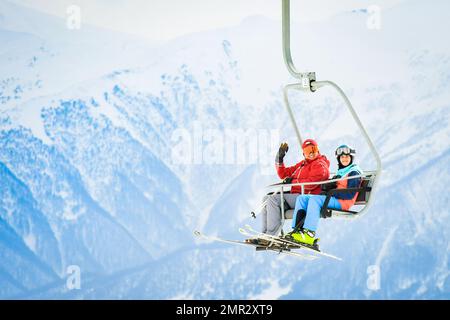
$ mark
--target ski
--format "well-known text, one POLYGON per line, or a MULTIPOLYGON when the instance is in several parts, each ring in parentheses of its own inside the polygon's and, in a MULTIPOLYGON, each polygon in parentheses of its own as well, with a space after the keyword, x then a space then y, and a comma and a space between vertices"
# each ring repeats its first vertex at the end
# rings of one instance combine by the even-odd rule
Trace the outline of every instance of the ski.
MULTIPOLYGON (((245 241, 233 240, 224 239, 219 237, 206 235, 198 231, 194 231, 194 235, 197 237, 202 238, 209 240, 221 242, 230 244, 234 244, 246 246, 256 247, 256 249, 277 252, 275 253, 285 254, 293 256, 307 260, 313 260, 317 257, 311 255, 307 255, 300 253, 287 251, 290 249, 284 249, 280 247, 263 246, 246 242, 245 241)), ((279 240, 278 243, 282 243, 279 240)))
POLYGON ((305 254, 297 252, 283 250, 283 251, 269 250, 272 251, 275 253, 284 254, 293 256, 306 260, 314 260, 318 258, 317 256, 305 254))
MULTIPOLYGON (((245 241, 233 240, 223 239, 223 238, 212 236, 208 236, 198 231, 194 231, 194 235, 200 238, 204 238, 205 239, 210 240, 227 243, 232 244, 245 245, 247 246, 252 244, 244 242, 245 241)), ((256 246, 255 244, 254 246, 256 246)))
POLYGON ((290 248, 303 249, 312 252, 316 253, 316 254, 334 259, 340 261, 342 261, 342 259, 338 257, 321 251, 305 245, 282 238, 278 236, 275 236, 267 234, 261 233, 255 230, 251 227, 251 226, 247 225, 245 227, 253 236, 257 236, 269 241, 272 239, 276 241, 280 241, 292 247, 290 248))
POLYGON ((299 247, 297 246, 293 246, 282 241, 276 239, 257 236, 248 232, 244 229, 243 228, 239 228, 239 232, 244 235, 250 237, 257 239, 263 239, 276 244, 276 246, 268 247, 264 246, 260 246, 256 249, 258 250, 262 250, 266 249, 278 252, 282 251, 284 253, 297 256, 300 256, 311 261, 319 257, 315 255, 296 252, 291 251, 291 249, 299 249, 299 247))
POLYGON ((298 245, 293 246, 279 239, 275 239, 271 237, 266 237, 265 234, 260 233, 256 234, 257 233, 251 233, 242 228, 239 228, 239 232, 243 235, 249 237, 257 239, 260 239, 268 241, 279 246, 278 250, 279 249, 289 250, 292 249, 298 249, 298 245))

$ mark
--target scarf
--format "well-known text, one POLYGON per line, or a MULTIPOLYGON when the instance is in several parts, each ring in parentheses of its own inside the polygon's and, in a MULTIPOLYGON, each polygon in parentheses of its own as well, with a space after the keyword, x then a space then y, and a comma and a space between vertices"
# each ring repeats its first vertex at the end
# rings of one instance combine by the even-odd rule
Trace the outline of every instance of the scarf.
POLYGON ((349 174, 350 172, 355 171, 360 175, 362 174, 362 170, 356 164, 352 164, 348 166, 343 168, 339 169, 336 174, 342 177, 343 177, 349 174))

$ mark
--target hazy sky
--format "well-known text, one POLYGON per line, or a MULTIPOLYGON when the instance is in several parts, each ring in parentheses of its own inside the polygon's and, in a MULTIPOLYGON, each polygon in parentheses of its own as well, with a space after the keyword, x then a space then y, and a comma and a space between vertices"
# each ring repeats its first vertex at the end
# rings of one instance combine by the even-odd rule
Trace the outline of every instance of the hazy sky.
MULTIPOLYGON (((164 41, 188 33, 239 24, 245 17, 253 15, 263 15, 276 20, 281 20, 281 0, 15 0, 14 2, 32 7, 41 11, 62 17, 67 17, 67 8, 71 5, 76 5, 80 7, 82 21, 109 29, 118 30, 143 36, 153 40, 164 41)), ((305 21, 320 20, 343 11, 359 8, 366 8, 371 5, 377 5, 384 9, 406 0, 291 0, 291 13, 293 21, 305 21)))

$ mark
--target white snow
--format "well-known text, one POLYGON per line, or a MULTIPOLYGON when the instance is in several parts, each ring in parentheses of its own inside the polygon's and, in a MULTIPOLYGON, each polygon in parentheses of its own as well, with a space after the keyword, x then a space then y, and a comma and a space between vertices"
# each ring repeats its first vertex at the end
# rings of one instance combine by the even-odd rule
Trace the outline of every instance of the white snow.
POLYGON ((247 299, 252 300, 275 300, 291 292, 292 283, 286 286, 280 286, 279 281, 273 278, 266 281, 264 281, 264 286, 267 287, 260 292, 261 293, 251 295, 247 297, 247 299))
POLYGON ((388 254, 389 246, 392 242, 398 227, 396 225, 394 228, 393 226, 385 238, 385 240, 383 242, 375 262, 375 265, 380 266, 382 262, 382 261, 388 254))
POLYGON ((23 238, 23 239, 25 243, 30 250, 34 252, 36 252, 36 236, 34 234, 30 233, 23 238))

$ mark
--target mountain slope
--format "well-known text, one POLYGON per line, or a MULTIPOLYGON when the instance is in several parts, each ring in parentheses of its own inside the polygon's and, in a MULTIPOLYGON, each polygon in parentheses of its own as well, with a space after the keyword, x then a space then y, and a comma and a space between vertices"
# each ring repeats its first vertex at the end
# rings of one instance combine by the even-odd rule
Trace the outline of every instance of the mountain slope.
MULTIPOLYGON (((383 171, 374 204, 365 217, 354 221, 322 220, 319 231, 323 250, 345 258, 342 263, 323 259, 307 263, 288 256, 253 251, 249 248, 195 241, 191 233, 195 229, 232 238, 242 238, 236 227, 248 222, 258 229, 261 221, 248 219, 250 210, 256 209, 265 191, 264 186, 277 180, 272 164, 278 142, 289 141, 290 149, 285 162, 293 165, 302 157, 283 105, 281 86, 292 81, 284 68, 280 48, 280 23, 260 17, 246 19, 240 26, 184 36, 147 51, 134 40, 129 40, 137 52, 125 54, 123 35, 96 43, 103 33, 95 29, 66 38, 68 30, 51 29, 59 22, 26 9, 21 16, 29 18, 18 23, 0 21, 0 37, 9 47, 1 49, 0 108, 0 173, 2 178, 0 212, 0 265, 1 297, 38 298, 142 298, 241 299, 262 297, 295 299, 346 298, 426 298, 447 299, 449 295, 448 228, 443 227, 448 218, 447 198, 450 122, 450 49, 434 28, 449 25, 441 16, 450 7, 446 1, 436 1, 434 7, 420 1, 407 1, 383 13, 383 27, 379 32, 366 29, 367 11, 345 13, 323 23, 294 25, 293 53, 301 66, 317 72, 318 79, 333 79, 346 91, 382 158, 383 171), (64 282, 68 265, 79 265, 82 273, 82 289, 69 291, 64 282), (380 266, 381 284, 379 292, 367 289, 368 266, 380 266), (430 23, 414 24, 421 12, 428 12, 430 23), (259 153, 243 162, 238 158, 255 147, 259 153), (181 146, 188 150, 187 162, 175 150, 181 146), (404 21, 415 38, 406 35, 404 21), (44 25, 33 32, 36 20, 44 25)), ((291 93, 290 98, 303 136, 318 139, 321 152, 329 158, 335 172, 334 147, 344 142, 357 148, 357 161, 365 171, 374 169, 374 160, 338 96, 323 88, 315 94, 291 93)), ((0 6, 20 17, 22 7, 3 2, 0 6)))

